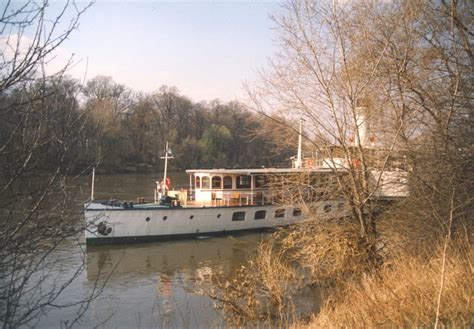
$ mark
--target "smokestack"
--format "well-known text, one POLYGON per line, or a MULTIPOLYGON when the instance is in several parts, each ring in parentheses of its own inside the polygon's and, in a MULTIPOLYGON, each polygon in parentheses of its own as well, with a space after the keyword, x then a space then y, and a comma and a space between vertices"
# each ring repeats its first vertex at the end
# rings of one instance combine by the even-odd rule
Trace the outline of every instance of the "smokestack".
POLYGON ((356 110, 356 123, 354 140, 355 142, 355 146, 366 146, 369 144, 370 130, 370 126, 368 109, 365 107, 356 107, 355 112, 356 110))

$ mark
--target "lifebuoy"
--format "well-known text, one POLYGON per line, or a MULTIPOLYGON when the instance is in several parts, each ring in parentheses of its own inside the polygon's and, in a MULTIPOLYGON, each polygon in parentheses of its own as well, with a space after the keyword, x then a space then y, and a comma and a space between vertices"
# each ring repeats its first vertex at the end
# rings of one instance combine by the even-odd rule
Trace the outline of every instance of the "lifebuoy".
POLYGON ((105 222, 100 222, 97 226, 97 232, 105 236, 111 233, 112 232, 112 228, 106 226, 105 222))

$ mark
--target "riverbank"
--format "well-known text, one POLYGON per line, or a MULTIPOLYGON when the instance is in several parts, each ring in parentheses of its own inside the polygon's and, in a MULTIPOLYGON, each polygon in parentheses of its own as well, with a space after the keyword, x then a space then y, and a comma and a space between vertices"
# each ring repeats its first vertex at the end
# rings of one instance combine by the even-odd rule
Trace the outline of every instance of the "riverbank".
POLYGON ((231 278, 223 281, 219 288, 212 291, 211 295, 225 312, 227 323, 239 326, 324 328, 340 328, 428 326, 463 327, 472 326, 474 317, 474 274, 472 265, 474 261, 473 240, 474 224, 466 218, 458 222, 449 240, 433 219, 417 220, 414 216, 403 217, 401 210, 395 218, 393 213, 385 214, 378 223, 380 235, 378 245, 378 253, 382 260, 376 268, 366 262, 365 249, 358 245, 359 237, 358 225, 349 219, 338 221, 324 221, 318 220, 279 231, 259 247, 255 256, 251 259, 231 278), (313 308, 308 314, 300 300, 309 294, 313 296, 313 308))

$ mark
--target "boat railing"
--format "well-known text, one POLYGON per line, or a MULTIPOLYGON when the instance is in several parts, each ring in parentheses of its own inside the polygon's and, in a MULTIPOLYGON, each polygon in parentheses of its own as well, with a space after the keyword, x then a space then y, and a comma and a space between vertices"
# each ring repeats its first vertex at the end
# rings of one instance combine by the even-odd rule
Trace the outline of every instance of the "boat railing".
POLYGON ((268 204, 273 202, 273 197, 270 191, 257 191, 235 190, 224 191, 220 190, 215 190, 203 191, 199 193, 189 193, 189 190, 172 190, 167 194, 174 197, 181 202, 182 205, 186 205, 190 203, 215 206, 234 206, 257 205, 261 205, 268 204))
POLYGON ((217 206, 221 205, 225 206, 246 205, 261 205, 269 203, 268 195, 260 191, 217 191, 215 192, 211 192, 211 203, 217 206))

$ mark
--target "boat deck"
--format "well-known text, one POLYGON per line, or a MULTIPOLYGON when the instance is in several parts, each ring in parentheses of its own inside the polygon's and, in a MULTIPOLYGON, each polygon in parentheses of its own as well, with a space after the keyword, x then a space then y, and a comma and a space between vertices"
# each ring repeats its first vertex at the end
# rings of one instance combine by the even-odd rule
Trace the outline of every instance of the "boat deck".
POLYGON ((169 205, 142 200, 139 202, 124 202, 116 200, 107 200, 99 201, 97 200, 93 203, 87 205, 86 210, 129 210, 152 209, 186 208, 212 208, 256 206, 270 205, 273 203, 247 199, 243 199, 237 200, 212 200, 208 202, 204 201, 186 201, 182 203, 175 200, 169 205))

